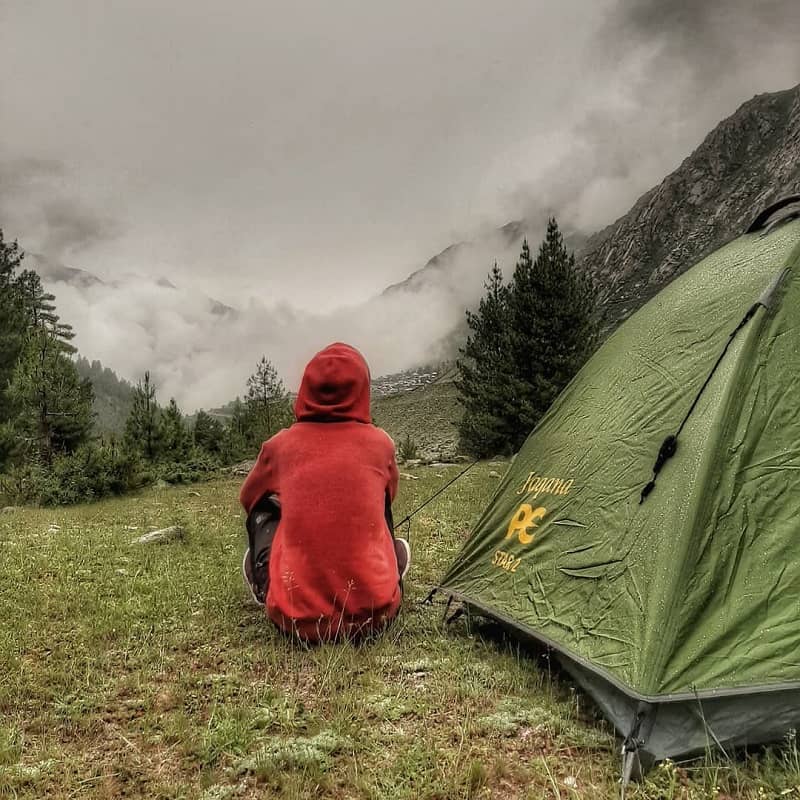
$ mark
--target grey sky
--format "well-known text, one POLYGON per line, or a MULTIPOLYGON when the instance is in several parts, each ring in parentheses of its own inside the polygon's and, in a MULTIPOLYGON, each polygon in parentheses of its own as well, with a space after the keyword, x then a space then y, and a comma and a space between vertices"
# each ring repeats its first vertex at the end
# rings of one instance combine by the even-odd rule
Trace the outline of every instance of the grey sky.
MULTIPOLYGON (((31 170, 26 191, 45 218, 8 216, 29 248, 82 242, 47 230, 59 205, 73 204, 90 248, 60 254, 67 260, 108 275, 116 271, 163 273, 234 301, 238 292, 265 292, 302 306, 358 299, 401 276, 454 239, 472 235, 480 226, 500 224, 524 210, 520 197, 536 196, 536 177, 577 149, 579 161, 587 138, 618 151, 616 139, 630 140, 632 160, 646 147, 657 146, 632 191, 644 189, 715 121, 755 92, 791 85, 785 67, 792 26, 772 15, 768 19, 779 46, 747 54, 703 50, 716 26, 751 29, 753 16, 742 3, 615 3, 610 0, 547 2, 310 2, 136 2, 6 0, 0 12, 0 110, 4 124, 0 153, 6 165, 26 159, 31 170), (706 55, 724 66, 734 56, 751 65, 708 83, 685 66, 706 55), (740 24, 723 14, 685 14, 693 6, 736 8, 740 24), (668 73, 653 74, 657 54, 679 57, 668 73), (631 131, 617 129, 612 120, 633 111, 639 118, 631 131), (646 117, 662 122, 665 98, 674 112, 667 126, 651 130, 646 117), (55 176, 35 171, 42 161, 62 164, 55 176), (105 238, 88 230, 92 211, 105 238), (674 103, 689 91, 691 105, 674 103)), ((747 43, 728 39, 737 51, 747 43)), ((612 210, 624 211, 630 196, 612 210)))
POLYGON ((559 0, 439 0, 296 2, 177 0, 2 0, 0 9, 0 226, 26 248, 111 278, 127 273, 159 276, 242 308, 252 299, 312 311, 359 303, 418 267, 445 246, 525 215, 539 225, 545 212, 558 211, 563 225, 591 231, 612 221, 684 158, 713 125, 754 94, 788 87, 800 81, 800 8, 796 0, 559 0))

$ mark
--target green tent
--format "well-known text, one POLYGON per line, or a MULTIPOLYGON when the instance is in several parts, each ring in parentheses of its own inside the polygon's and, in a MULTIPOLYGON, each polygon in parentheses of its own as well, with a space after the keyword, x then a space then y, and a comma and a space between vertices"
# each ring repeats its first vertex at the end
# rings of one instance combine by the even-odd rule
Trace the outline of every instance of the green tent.
POLYGON ((779 739, 800 722, 800 221, 794 196, 766 210, 742 236, 701 261, 667 287, 616 330, 566 388, 526 441, 465 545, 441 581, 440 589, 523 637, 532 637, 554 649, 578 684, 591 695, 624 738, 624 772, 660 759, 779 739))

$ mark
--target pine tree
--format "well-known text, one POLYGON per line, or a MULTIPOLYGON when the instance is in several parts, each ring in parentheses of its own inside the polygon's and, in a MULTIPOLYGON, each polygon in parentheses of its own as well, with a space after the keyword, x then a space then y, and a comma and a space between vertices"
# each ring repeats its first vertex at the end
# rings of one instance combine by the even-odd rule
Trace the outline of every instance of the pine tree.
POLYGON ((510 346, 514 367, 511 388, 514 398, 516 433, 512 441, 513 450, 517 450, 556 397, 581 367, 594 348, 597 336, 594 287, 588 277, 577 269, 574 255, 567 251, 556 220, 552 217, 548 222, 546 235, 533 262, 525 242, 511 282, 509 298, 510 346))
POLYGON ((28 319, 28 327, 42 330, 46 332, 53 338, 61 352, 70 355, 75 353, 76 349, 71 343, 75 335, 71 325, 62 322, 55 309, 55 296, 45 291, 42 285, 39 275, 32 271, 26 270, 18 278, 17 285, 22 297, 28 319))
POLYGON ((597 336, 594 287, 588 277, 578 270, 574 256, 567 251, 555 219, 549 219, 545 238, 534 261, 525 240, 510 285, 504 285, 498 267, 493 268, 477 313, 466 312, 470 333, 458 364, 459 374, 458 386, 465 413, 460 429, 464 447, 479 456, 518 449, 558 394, 580 368, 594 348, 597 336))
POLYGON ((459 377, 456 382, 464 412, 459 428, 462 445, 475 455, 488 456, 505 451, 513 432, 509 430, 508 395, 512 368, 510 350, 509 291, 503 280, 502 272, 495 263, 484 286, 486 291, 476 312, 466 311, 466 320, 470 332, 457 364, 459 377))
POLYGON ((189 454, 190 446, 190 439, 184 421, 183 416, 174 398, 171 398, 169 404, 160 416, 160 435, 164 457, 173 462, 180 463, 186 460, 189 454))
POLYGON ((17 413, 9 391, 14 372, 23 350, 28 330, 28 320, 23 296, 19 286, 18 270, 20 270, 24 255, 16 242, 6 242, 0 228, 0 470, 4 465, 10 456, 15 444, 13 421, 17 413))
POLYGON ((145 371, 143 380, 139 381, 134 390, 133 404, 127 420, 125 430, 125 444, 130 452, 137 453, 143 458, 151 463, 157 461, 163 452, 162 444, 161 429, 159 424, 160 412, 156 399, 156 387, 151 381, 149 371, 145 371))
POLYGON ((260 443, 249 445, 257 439, 252 430, 252 418, 243 402, 237 397, 233 404, 231 414, 227 421, 224 431, 223 444, 221 453, 226 462, 236 461, 249 455, 260 443))
POLYGON ((10 455, 11 447, 22 450, 22 454, 50 464, 54 455, 72 452, 88 440, 92 421, 92 390, 89 382, 80 378, 71 357, 75 350, 71 342, 74 337, 71 327, 61 322, 54 305, 54 296, 44 291, 40 277, 34 272, 25 269, 17 275, 23 256, 16 243, 5 244, 0 231, 0 288, 3 299, 0 303, 0 324, 12 326, 0 333, 0 379, 5 383, 0 389, 0 462, 10 455))
POLYGON ((201 409, 196 416, 193 431, 193 437, 195 446, 201 450, 211 455, 217 455, 221 452, 223 435, 223 427, 219 421, 201 409))
POLYGON ((19 442, 23 444, 26 452, 46 464, 51 464, 55 455, 71 453, 89 440, 92 422, 92 391, 90 381, 79 378, 75 365, 64 350, 64 343, 55 337, 52 332, 42 327, 36 327, 29 335, 15 371, 9 392, 18 410, 14 429, 19 442))
POLYGON ((249 419, 248 424, 247 439, 249 444, 259 444, 287 425, 290 419, 289 396, 275 368, 266 357, 262 357, 254 374, 247 379, 247 394, 245 402, 249 419))

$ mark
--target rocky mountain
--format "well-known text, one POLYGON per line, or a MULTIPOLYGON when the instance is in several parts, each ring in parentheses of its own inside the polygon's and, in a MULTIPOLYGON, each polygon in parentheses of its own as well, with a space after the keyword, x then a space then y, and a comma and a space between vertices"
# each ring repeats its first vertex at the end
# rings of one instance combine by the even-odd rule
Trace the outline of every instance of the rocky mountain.
POLYGON ((84 289, 94 286, 100 286, 104 284, 102 280, 88 271, 68 266, 57 260, 38 253, 26 252, 24 266, 37 272, 44 282, 48 284, 57 283, 64 283, 77 288, 84 289))
MULTIPOLYGON (((659 289, 723 243, 742 234, 757 213, 775 199, 800 190, 800 85, 785 91, 760 95, 742 105, 732 116, 721 122, 677 169, 639 199, 628 213, 601 231, 589 237, 570 230, 568 219, 560 219, 567 246, 576 253, 579 262, 596 277, 607 326, 613 327, 657 293, 659 289)), ((420 294, 444 289, 465 305, 477 305, 485 275, 494 259, 507 269, 514 264, 522 237, 527 235, 534 248, 544 220, 516 220, 473 242, 455 244, 445 249, 404 281, 389 287, 384 294, 408 291, 420 294)), ((464 328, 443 339, 442 357, 452 357, 465 332, 464 328)))
MULTIPOLYGON (((165 277, 148 278, 132 274, 124 275, 111 281, 104 280, 86 270, 67 265, 56 259, 41 253, 26 252, 24 266, 37 272, 44 283, 54 291, 58 292, 58 283, 83 291, 90 290, 99 290, 105 287, 117 290, 122 290, 145 284, 150 284, 157 289, 172 292, 188 291, 195 294, 193 290, 186 290, 178 287, 165 277)), ((223 317, 236 315, 237 310, 217 300, 203 295, 202 298, 210 314, 223 317)))
POLYGON ((677 169, 639 199, 627 214, 589 239, 578 259, 597 279, 609 327, 626 318, 664 286, 710 252, 743 233, 759 211, 782 196, 800 192, 800 85, 789 90, 757 96, 743 105, 730 117, 719 124, 677 169))

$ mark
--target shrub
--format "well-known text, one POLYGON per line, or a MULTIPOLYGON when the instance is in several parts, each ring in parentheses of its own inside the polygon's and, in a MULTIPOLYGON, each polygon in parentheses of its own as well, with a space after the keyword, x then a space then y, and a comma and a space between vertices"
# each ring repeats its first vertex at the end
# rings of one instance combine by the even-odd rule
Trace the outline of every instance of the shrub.
POLYGON ((400 442, 398 450, 398 455, 401 460, 406 461, 417 458, 418 450, 416 443, 411 438, 408 433, 400 442))
POLYGON ((210 454, 196 447, 185 461, 164 463, 158 466, 156 474, 159 479, 171 484, 185 484, 207 480, 219 469, 219 462, 210 454))
POLYGON ((112 449, 91 444, 80 447, 74 454, 57 456, 50 466, 35 461, 12 468, 0 481, 0 490, 8 502, 16 504, 63 505, 87 502, 111 495, 118 495, 140 487, 147 482, 148 476, 142 472, 139 460, 126 453, 119 453, 112 449))

